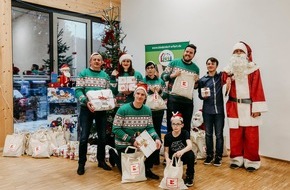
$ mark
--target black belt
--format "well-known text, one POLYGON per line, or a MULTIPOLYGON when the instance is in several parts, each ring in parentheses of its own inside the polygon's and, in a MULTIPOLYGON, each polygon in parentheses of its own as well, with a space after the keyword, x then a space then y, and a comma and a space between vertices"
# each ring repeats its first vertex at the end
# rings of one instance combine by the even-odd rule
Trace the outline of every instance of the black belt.
POLYGON ((229 101, 237 102, 238 103, 251 104, 252 102, 252 100, 250 98, 240 99, 235 98, 231 97, 229 97, 229 101))

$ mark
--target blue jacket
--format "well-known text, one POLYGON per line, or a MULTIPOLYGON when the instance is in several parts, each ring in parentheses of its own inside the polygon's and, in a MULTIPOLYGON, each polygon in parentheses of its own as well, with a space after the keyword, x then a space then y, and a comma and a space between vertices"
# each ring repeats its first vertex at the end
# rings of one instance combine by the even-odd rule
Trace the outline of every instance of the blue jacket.
POLYGON ((222 87, 223 89, 222 78, 222 72, 219 73, 215 72, 217 73, 213 76, 209 76, 208 74, 199 79, 198 84, 198 95, 201 100, 203 100, 203 106, 202 110, 204 113, 211 114, 224 114, 224 105, 222 87), (201 88, 205 88, 203 87, 209 87, 210 91, 210 96, 207 98, 203 98, 201 92, 201 88))

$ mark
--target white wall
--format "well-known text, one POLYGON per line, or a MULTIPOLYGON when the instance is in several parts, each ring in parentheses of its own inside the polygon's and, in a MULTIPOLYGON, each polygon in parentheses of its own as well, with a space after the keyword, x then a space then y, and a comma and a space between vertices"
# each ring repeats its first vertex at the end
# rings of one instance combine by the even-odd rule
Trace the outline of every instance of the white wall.
MULTIPOLYGON (((147 44, 151 44, 184 41, 189 41, 197 46, 197 53, 194 61, 200 66, 202 76, 206 71, 205 62, 208 57, 213 56, 217 58, 220 62, 220 69, 227 65, 232 52, 233 45, 240 40, 244 41, 252 47, 254 60, 261 68, 264 88, 269 108, 269 112, 263 114, 264 123, 260 128, 260 151, 261 155, 290 161, 290 125, 288 119, 290 112, 287 108, 290 108, 290 90, 289 86, 290 80, 287 73, 290 69, 290 60, 289 56, 290 46, 290 1, 286 0, 246 0, 242 1, 222 0, 217 1, 213 0, 170 0, 122 0, 121 14, 122 16, 121 20, 123 29, 127 36, 124 41, 124 46, 127 47, 128 53, 133 54, 134 58, 133 64, 136 69, 144 73, 145 52, 144 47, 147 44)), ((195 98, 195 110, 201 108, 201 101, 195 98)), ((228 135, 228 128, 225 128, 224 133, 228 135)))

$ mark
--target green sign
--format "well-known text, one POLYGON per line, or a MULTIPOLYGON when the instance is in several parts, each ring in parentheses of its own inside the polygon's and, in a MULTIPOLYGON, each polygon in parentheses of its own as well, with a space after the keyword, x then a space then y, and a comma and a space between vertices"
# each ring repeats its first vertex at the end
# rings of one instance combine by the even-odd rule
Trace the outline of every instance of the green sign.
POLYGON ((185 47, 190 43, 188 42, 177 42, 173 43, 155 44, 149 45, 145 45, 145 63, 149 62, 147 61, 153 61, 156 65, 160 64, 164 66, 167 66, 170 61, 177 58, 182 58, 185 47))

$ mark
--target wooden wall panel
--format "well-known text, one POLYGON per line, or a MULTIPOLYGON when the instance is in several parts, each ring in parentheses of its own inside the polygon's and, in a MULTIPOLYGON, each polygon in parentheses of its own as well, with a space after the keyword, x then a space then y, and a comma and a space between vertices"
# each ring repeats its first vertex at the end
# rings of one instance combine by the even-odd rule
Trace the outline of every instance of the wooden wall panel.
POLYGON ((24 0, 22 1, 27 2, 42 5, 49 7, 61 9, 84 14, 88 14, 86 15, 101 17, 102 15, 102 10, 105 10, 110 8, 110 6, 119 7, 120 9, 121 5, 121 0, 24 0))
MULTIPOLYGON (((11 18, 11 0, 0 0, 0 150, 3 148, 6 135, 13 133, 13 92, 12 69, 12 32, 11 25, 12 27, 11 18)), ((110 6, 116 7, 120 8, 121 4, 121 0, 55 0, 23 0, 23 2, 26 2, 64 10, 100 17, 102 16, 102 11, 110 8, 110 6)))
POLYGON ((13 132, 13 111, 12 78, 12 41, 11 18, 11 0, 1 0, 0 5, 0 45, 0 103, 0 147, 3 147, 6 135, 13 132))

